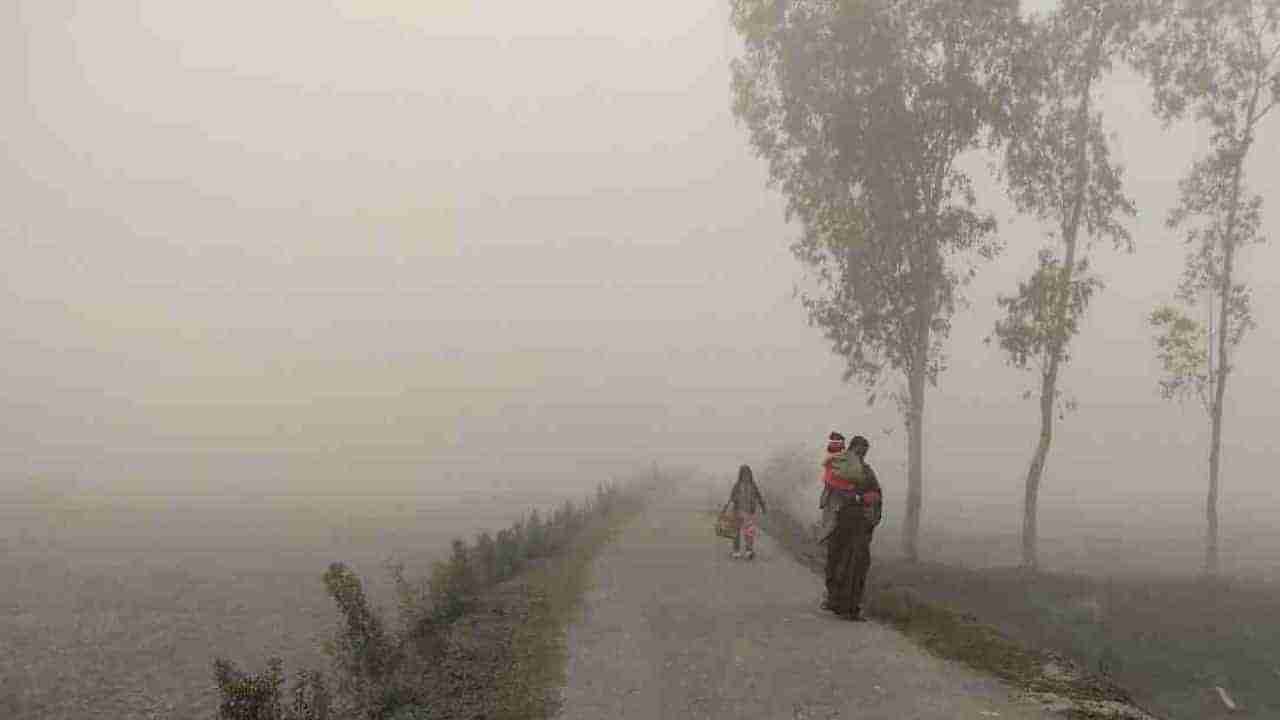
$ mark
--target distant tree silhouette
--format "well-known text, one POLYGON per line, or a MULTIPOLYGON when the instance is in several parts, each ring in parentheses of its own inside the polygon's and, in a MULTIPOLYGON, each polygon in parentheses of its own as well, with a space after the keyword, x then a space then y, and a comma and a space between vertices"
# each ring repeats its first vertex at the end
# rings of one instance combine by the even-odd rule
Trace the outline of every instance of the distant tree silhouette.
POLYGON ((1024 370, 1033 365, 1039 373, 1040 433, 1026 476, 1022 536, 1022 563, 1029 567, 1037 567, 1038 496, 1052 441, 1054 419, 1075 406, 1059 389, 1060 370, 1069 360, 1068 346, 1094 292, 1102 286, 1099 278, 1090 274, 1081 239, 1106 238, 1132 252, 1132 238, 1116 217, 1135 215, 1134 205, 1123 193, 1120 170, 1111 160, 1100 112, 1095 109, 1093 95, 1115 57, 1127 53, 1137 17, 1132 0, 1063 0, 1052 14, 1034 23, 1030 46, 1015 54, 1029 81, 1018 86, 1022 96, 1005 152, 1003 169, 1013 202, 1021 210, 1050 225, 1053 245, 1040 253, 1038 267, 1013 296, 997 298, 1006 315, 995 323, 993 337, 1012 365, 1024 370))
POLYGON ((1219 572, 1219 500, 1223 406, 1235 351, 1254 324, 1250 289, 1238 276, 1239 253, 1246 245, 1261 242, 1262 198, 1249 192, 1245 183, 1245 165, 1263 119, 1280 103, 1280 0, 1148 0, 1144 37, 1135 52, 1136 65, 1144 71, 1154 91, 1154 111, 1167 124, 1190 115, 1209 126, 1211 152, 1196 161, 1180 183, 1180 200, 1167 219, 1168 229, 1181 231, 1189 250, 1176 297, 1182 307, 1164 305, 1149 316, 1166 376, 1159 383, 1165 398, 1199 396, 1208 412, 1211 430, 1206 508, 1207 531, 1204 573, 1214 578, 1219 572), (1203 294, 1208 296, 1214 314, 1211 328, 1205 332, 1185 311, 1198 305, 1203 294), (1204 332, 1213 350, 1200 354, 1197 347, 1204 332))

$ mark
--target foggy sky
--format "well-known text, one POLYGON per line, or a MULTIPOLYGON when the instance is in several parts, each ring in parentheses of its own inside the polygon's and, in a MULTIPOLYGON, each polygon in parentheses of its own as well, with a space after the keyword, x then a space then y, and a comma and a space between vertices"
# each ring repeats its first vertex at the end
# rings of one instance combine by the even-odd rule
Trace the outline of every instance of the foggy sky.
MULTIPOLYGON (((305 491, 347 485, 445 490, 509 476, 582 487, 630 461, 686 458, 728 471, 786 441, 820 442, 831 427, 873 435, 889 469, 902 462, 901 424, 889 408, 867 409, 860 389, 840 383, 841 366, 791 295, 804 272, 786 249, 796 233, 730 112, 728 60, 738 52, 725 1, 699 0, 643 4, 578 0, 543 3, 383 0, 228 2, 11 0, 0 9, 0 75, 12 99, 0 119, 0 191, 9 202, 0 218, 0 354, 0 483, 56 475, 92 486, 173 491, 268 487, 305 491)), ((1099 245, 1091 256, 1108 287, 1096 297, 1063 381, 1083 406, 1062 425, 1050 464, 1048 492, 1063 458, 1105 458, 1110 481, 1123 490, 1201 493, 1208 426, 1201 411, 1159 401, 1147 312, 1172 296, 1184 250, 1163 224, 1178 181, 1205 140, 1191 125, 1165 130, 1151 117, 1143 84, 1123 71, 1107 85, 1104 106, 1139 214, 1132 257, 1099 245)), ((1019 488, 1036 430, 1035 404, 1016 399, 1035 377, 1014 371, 983 341, 994 319, 994 298, 1033 268, 1044 228, 1015 216, 978 157, 971 163, 984 205, 998 211, 1007 254, 984 268, 952 332, 950 369, 929 399, 926 462, 939 479, 926 492, 947 494, 958 472, 989 488, 1019 488)), ((1245 252, 1260 327, 1247 339, 1228 392, 1224 492, 1276 493, 1270 466, 1280 388, 1274 368, 1280 321, 1275 245, 1245 252)), ((1260 135, 1247 181, 1264 196, 1268 235, 1280 229, 1275 130, 1260 135)))

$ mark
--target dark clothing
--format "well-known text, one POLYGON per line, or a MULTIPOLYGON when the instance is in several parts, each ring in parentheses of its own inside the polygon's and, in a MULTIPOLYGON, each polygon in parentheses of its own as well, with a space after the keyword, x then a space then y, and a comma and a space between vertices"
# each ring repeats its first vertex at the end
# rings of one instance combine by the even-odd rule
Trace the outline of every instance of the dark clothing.
POLYGON ((845 503, 837 513, 835 531, 829 539, 826 569, 826 581, 827 603, 835 612, 843 614, 859 612, 862 604, 866 578, 871 563, 870 548, 874 526, 866 520, 864 509, 852 503, 845 503))
POLYGON ((733 540, 733 550, 736 554, 741 548, 744 539, 748 554, 754 554, 755 525, 757 513, 767 511, 763 496, 745 466, 738 480, 732 488, 728 506, 738 519, 738 531, 733 540))
POLYGON ((825 570, 827 605, 836 612, 843 614, 859 612, 862 604, 867 574, 870 566, 870 548, 873 532, 882 514, 881 488, 874 473, 868 465, 867 477, 851 492, 831 491, 827 503, 829 507, 834 505, 834 525, 827 538, 827 560, 825 570), (870 504, 866 504, 864 497, 870 497, 870 504))
POLYGON ((732 490, 729 505, 733 511, 751 514, 761 511, 767 511, 763 497, 754 481, 748 478, 744 478, 737 481, 732 490))

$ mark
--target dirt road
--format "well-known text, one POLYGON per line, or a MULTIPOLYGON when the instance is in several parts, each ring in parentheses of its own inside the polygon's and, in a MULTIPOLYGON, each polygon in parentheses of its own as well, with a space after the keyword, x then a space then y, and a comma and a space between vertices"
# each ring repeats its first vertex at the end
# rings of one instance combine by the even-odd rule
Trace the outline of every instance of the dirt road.
POLYGON ((732 561, 728 543, 713 536, 703 491, 663 499, 632 523, 596 561, 594 589, 588 595, 582 615, 570 626, 568 679, 561 720, 713 718, 822 719, 833 718, 886 719, 1055 718, 1035 703, 1015 699, 1002 683, 927 653, 893 630, 874 622, 849 623, 819 611, 820 580, 788 557, 767 537, 761 537, 754 562, 732 561))

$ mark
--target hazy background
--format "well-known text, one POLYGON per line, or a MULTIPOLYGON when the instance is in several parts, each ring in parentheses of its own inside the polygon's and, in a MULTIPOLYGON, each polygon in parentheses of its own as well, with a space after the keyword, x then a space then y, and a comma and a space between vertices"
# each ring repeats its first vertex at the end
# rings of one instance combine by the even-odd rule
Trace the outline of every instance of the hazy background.
MULTIPOLYGON (((791 294, 803 272, 786 248, 796 233, 730 112, 728 60, 738 52, 725 1, 677 0, 644 4, 572 0, 538 3, 385 0, 173 2, 169 0, 6 0, 0 4, 0 78, 7 98, 0 116, 0 491, 31 484, 120 493, 438 493, 522 486, 575 491, 634 461, 692 462, 725 475, 786 442, 806 442, 818 453, 831 428, 867 434, 893 510, 905 490, 901 423, 890 408, 869 409, 791 294)), ((1064 381, 1082 406, 1059 427, 1043 490, 1046 535, 1067 533, 1077 521, 1150 523, 1201 534, 1208 428, 1203 411, 1159 401, 1147 312, 1172 296, 1184 250, 1162 223, 1203 136, 1188 125, 1164 131, 1148 112, 1146 88, 1123 72, 1107 86, 1105 107, 1139 212, 1133 257, 1099 246, 1092 258, 1109 285, 1095 300, 1064 381)), ((1010 529, 1037 428, 1036 406, 1018 397, 1032 382, 982 343, 994 319, 994 299, 1033 267, 1043 230, 1015 217, 979 158, 972 159, 983 202, 998 211, 1008 252, 980 275, 951 335, 951 366, 928 401, 924 519, 974 517, 1010 529)), ((1280 291, 1275 245, 1248 249, 1242 270, 1253 282, 1259 328, 1245 343, 1229 388, 1224 441, 1224 558, 1255 529, 1280 524, 1275 452, 1280 291)), ((1265 198, 1268 234, 1280 228, 1276 132, 1259 137, 1248 181, 1265 198)))

